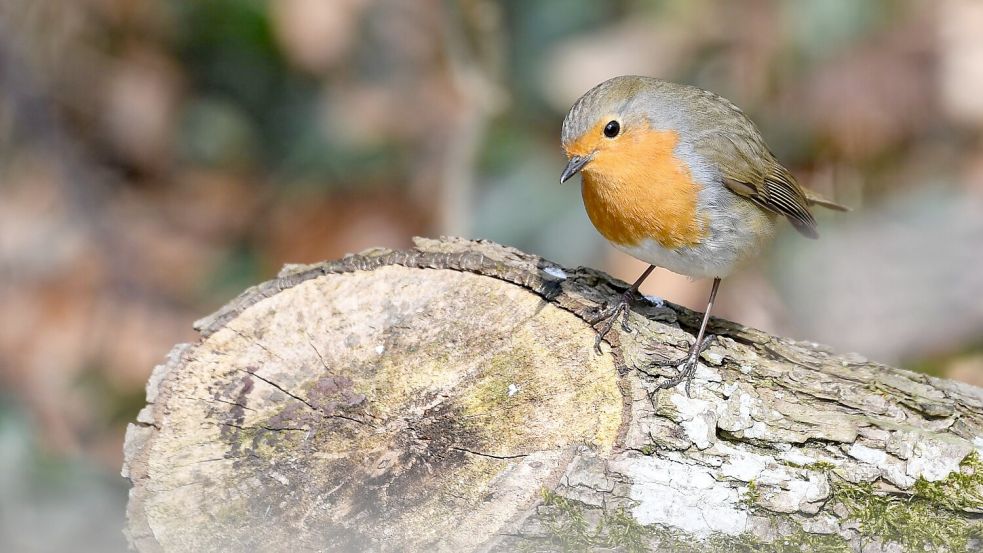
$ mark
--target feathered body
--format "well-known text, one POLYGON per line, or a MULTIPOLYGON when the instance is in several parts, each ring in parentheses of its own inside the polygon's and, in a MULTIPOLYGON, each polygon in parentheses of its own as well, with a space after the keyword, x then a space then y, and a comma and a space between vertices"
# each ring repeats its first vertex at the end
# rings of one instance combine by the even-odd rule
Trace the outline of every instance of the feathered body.
POLYGON ((816 223, 807 206, 816 203, 834 208, 840 207, 802 189, 768 149, 755 125, 732 102, 702 89, 647 77, 625 76, 611 79, 590 90, 575 103, 562 124, 562 144, 569 158, 587 160, 582 165, 582 194, 589 218, 602 235, 616 247, 641 260, 692 277, 725 277, 744 261, 755 255, 774 233, 777 216, 784 216, 805 236, 816 238, 816 223), (605 136, 605 125, 617 121, 620 131, 613 137, 605 136))

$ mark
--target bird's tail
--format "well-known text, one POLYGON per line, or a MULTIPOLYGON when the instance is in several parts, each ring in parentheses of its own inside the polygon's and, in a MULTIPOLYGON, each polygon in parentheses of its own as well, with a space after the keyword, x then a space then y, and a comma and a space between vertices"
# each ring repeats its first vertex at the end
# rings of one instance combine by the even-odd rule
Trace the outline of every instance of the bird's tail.
POLYGON ((818 193, 810 189, 802 188, 807 201, 810 206, 817 205, 833 210, 846 212, 851 211, 851 208, 837 203, 830 200, 818 193))

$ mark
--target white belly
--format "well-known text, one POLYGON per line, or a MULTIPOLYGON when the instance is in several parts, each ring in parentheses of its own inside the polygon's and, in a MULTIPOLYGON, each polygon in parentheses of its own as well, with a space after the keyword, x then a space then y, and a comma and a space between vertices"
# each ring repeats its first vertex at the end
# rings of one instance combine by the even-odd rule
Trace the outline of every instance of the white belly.
POLYGON ((756 228, 746 225, 732 223, 716 227, 700 245, 669 249, 663 247, 655 240, 647 239, 634 246, 628 246, 612 243, 616 248, 644 262, 693 278, 723 278, 728 276, 745 262, 759 253, 761 247, 772 236, 773 224, 765 224, 756 228))
POLYGON ((666 249, 653 240, 649 239, 636 246, 624 246, 612 243, 618 249, 646 263, 667 269, 673 272, 693 278, 722 278, 729 275, 735 267, 737 260, 729 256, 712 256, 702 247, 686 247, 674 250, 666 249))

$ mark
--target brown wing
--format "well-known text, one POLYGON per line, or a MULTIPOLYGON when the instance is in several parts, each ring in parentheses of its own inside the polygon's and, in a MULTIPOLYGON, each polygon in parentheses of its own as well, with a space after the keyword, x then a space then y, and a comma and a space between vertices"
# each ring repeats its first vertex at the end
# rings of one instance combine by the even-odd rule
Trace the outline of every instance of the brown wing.
POLYGON ((753 124, 738 111, 734 128, 719 129, 714 133, 705 135, 697 144, 697 151, 714 162, 721 172, 724 184, 731 191, 750 200, 763 209, 785 216, 800 233, 810 238, 817 238, 816 222, 808 208, 810 201, 791 173, 780 164, 764 144, 753 124))
POLYGON ((794 227, 802 234, 810 238, 818 238, 817 223, 808 208, 809 203, 803 191, 797 184, 791 174, 776 162, 777 168, 765 176, 754 185, 747 183, 741 183, 732 177, 724 176, 724 184, 732 191, 748 198, 761 207, 768 210, 785 216, 794 227))
POLYGON ((848 209, 798 185, 793 175, 779 163, 764 142, 758 129, 737 106, 716 94, 693 87, 677 86, 673 93, 680 100, 678 104, 689 106, 688 114, 694 122, 694 128, 706 130, 695 137, 693 143, 697 153, 712 162, 720 171, 725 186, 734 193, 750 200, 763 209, 785 216, 800 233, 811 238, 817 238, 816 222, 809 210, 809 206, 816 205, 844 211, 848 209))

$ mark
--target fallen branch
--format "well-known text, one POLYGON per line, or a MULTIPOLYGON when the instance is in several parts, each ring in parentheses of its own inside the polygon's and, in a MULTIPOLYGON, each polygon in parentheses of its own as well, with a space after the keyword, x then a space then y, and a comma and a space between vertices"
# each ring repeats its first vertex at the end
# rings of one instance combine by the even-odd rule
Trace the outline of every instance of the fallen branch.
POLYGON ((704 354, 688 399, 681 388, 654 392, 656 382, 673 370, 659 365, 686 354, 699 314, 674 305, 636 304, 630 316, 635 332, 612 331, 602 356, 592 350, 594 330, 586 321, 627 286, 591 269, 566 269, 543 259, 488 242, 419 239, 413 251, 373 251, 322 264, 286 267, 278 278, 252 288, 197 325, 200 341, 176 347, 148 383, 148 404, 127 432, 124 474, 132 481, 126 534, 138 551, 322 551, 805 550, 881 551, 893 542, 908 551, 927 546, 949 551, 979 547, 983 504, 983 391, 967 385, 872 363, 856 355, 838 355, 817 344, 791 341, 715 318, 710 327, 718 338, 704 354))

